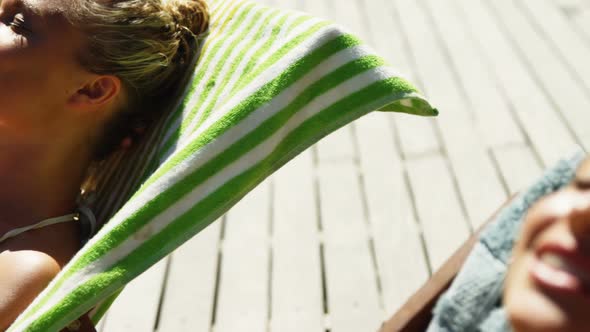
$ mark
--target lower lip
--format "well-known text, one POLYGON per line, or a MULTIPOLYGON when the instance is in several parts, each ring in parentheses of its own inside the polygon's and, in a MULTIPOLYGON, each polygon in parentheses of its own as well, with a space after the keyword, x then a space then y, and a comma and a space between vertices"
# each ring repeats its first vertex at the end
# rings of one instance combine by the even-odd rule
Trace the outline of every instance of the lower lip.
POLYGON ((581 280, 576 276, 562 270, 557 269, 543 262, 536 257, 530 269, 530 273, 534 281, 541 287, 548 290, 561 293, 573 295, 580 295, 590 301, 590 295, 586 290, 581 280))

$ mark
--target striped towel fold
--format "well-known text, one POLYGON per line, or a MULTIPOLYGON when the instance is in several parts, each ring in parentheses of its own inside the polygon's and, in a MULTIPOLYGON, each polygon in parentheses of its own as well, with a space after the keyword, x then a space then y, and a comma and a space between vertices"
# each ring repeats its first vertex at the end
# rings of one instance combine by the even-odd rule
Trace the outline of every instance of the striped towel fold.
POLYGON ((98 320, 115 295, 127 283, 209 225, 267 177, 299 153, 330 133, 365 114, 375 110, 401 112, 432 117, 437 113, 413 86, 400 77, 392 68, 354 37, 333 24, 301 13, 275 9, 250 1, 217 0, 211 2, 212 24, 208 35, 200 45, 200 57, 189 78, 180 102, 157 123, 134 153, 114 157, 101 175, 95 210, 99 219, 109 221, 85 246, 12 326, 8 331, 57 331, 93 308, 97 308, 93 320, 98 320))

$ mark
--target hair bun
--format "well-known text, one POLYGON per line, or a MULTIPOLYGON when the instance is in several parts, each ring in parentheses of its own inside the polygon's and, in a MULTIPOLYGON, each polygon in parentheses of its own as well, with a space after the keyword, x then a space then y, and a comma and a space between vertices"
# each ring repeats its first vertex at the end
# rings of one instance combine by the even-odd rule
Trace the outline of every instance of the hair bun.
POLYGON ((209 13, 207 5, 204 0, 163 0, 163 8, 172 18, 175 25, 175 30, 180 33, 189 32, 195 37, 197 37, 207 31, 209 24, 209 13))

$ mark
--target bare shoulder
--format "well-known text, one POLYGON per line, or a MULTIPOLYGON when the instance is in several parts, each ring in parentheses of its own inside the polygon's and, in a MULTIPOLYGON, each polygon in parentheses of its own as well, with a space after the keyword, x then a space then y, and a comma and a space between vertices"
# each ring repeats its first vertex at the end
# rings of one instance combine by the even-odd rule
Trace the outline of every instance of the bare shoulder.
POLYGON ((7 251, 0 254, 0 276, 0 280, 4 280, 10 276, 5 276, 3 271, 11 271, 13 275, 18 275, 27 279, 51 279, 60 272, 60 267, 57 261, 52 257, 40 251, 26 250, 20 251, 7 251))
POLYGON ((0 331, 8 327, 16 318, 52 280, 60 272, 60 267, 56 260, 44 253, 37 251, 19 251, 9 252, 7 251, 0 254, 0 331))

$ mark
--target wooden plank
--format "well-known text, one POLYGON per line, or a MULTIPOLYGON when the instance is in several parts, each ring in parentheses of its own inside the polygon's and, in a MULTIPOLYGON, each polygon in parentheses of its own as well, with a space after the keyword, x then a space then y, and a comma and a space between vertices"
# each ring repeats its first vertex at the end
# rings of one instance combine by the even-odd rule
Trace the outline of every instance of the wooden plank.
POLYGON ((98 323, 96 326, 96 328, 97 332, 101 332, 106 331, 104 328, 108 315, 108 313, 106 313, 98 323))
MULTIPOLYGON (((409 59, 413 58, 408 49, 405 38, 402 34, 391 2, 387 0, 369 0, 362 3, 366 11, 363 27, 367 32, 365 36, 368 43, 373 47, 389 62, 400 71, 400 74, 422 90, 421 82, 416 77, 409 59)), ((409 158, 440 151, 441 145, 436 135, 431 119, 405 115, 397 115, 388 120, 397 119, 400 124, 397 128, 403 155, 409 158)))
POLYGON ((552 43, 555 50, 559 52, 559 57, 564 59, 569 66, 569 72, 575 76, 576 81, 581 81, 585 86, 587 92, 590 88, 590 63, 588 60, 590 57, 590 47, 581 35, 576 32, 571 20, 553 6, 550 0, 526 0, 513 3, 516 7, 521 7, 526 17, 532 22, 542 44, 552 43))
POLYGON ((586 44, 590 42, 590 8, 585 8, 572 18, 570 22, 581 36, 586 44))
POLYGON ((215 319, 215 332, 238 331, 264 331, 268 328, 269 286, 269 251, 270 193, 269 182, 265 181, 250 193, 231 210, 227 214, 226 225, 222 248, 218 302, 215 319))
MULTIPOLYGON (((322 160, 329 160, 333 161, 344 160, 350 160, 354 158, 352 135, 352 125, 348 125, 331 134, 319 142, 318 145, 321 151, 319 158, 322 160)), ((326 0, 322 1, 306 1, 305 6, 305 10, 317 16, 326 18, 337 22, 338 17, 334 12, 333 4, 326 0)))
POLYGON ((462 21, 467 22, 465 29, 471 32, 479 47, 491 66, 499 85, 507 95, 534 149, 541 159, 544 165, 551 165, 569 151, 574 149, 576 144, 571 134, 551 105, 550 101, 543 93, 530 75, 521 59, 516 54, 498 27, 498 23, 485 8, 485 4, 478 0, 452 0, 454 5, 461 13, 462 21))
POLYGON ((358 36, 364 40, 368 37, 366 32, 367 32, 362 23, 362 16, 365 10, 364 6, 359 6, 360 3, 356 1, 350 1, 344 6, 336 0, 324 0, 324 9, 329 10, 324 13, 328 18, 338 23, 349 32, 358 36))
POLYGON ((435 102, 441 111, 441 116, 436 120, 453 171, 452 176, 455 178, 468 219, 475 230, 495 208, 507 198, 492 161, 486 152, 486 148, 481 134, 476 128, 472 113, 468 111, 466 99, 461 92, 461 87, 456 80, 440 46, 435 38, 436 30, 429 21, 424 10, 414 0, 399 0, 395 1, 399 11, 400 21, 408 35, 421 37, 417 38, 410 38, 410 45, 416 60, 416 72, 420 75, 427 93, 435 102))
POLYGON ((419 228, 414 213, 411 199, 405 178, 405 169, 394 142, 394 134, 388 120, 392 115, 385 113, 372 113, 356 121, 362 179, 367 204, 371 233, 374 242, 380 283, 386 319, 394 312, 428 279, 429 270, 419 228))
POLYGON ((541 166, 528 146, 522 146, 516 145, 494 149, 493 153, 498 164, 501 172, 511 195, 521 192, 530 185, 542 174, 542 170, 541 166))
POLYGON ((355 158, 354 147, 354 142, 352 132, 353 131, 352 124, 350 124, 329 135, 320 141, 317 145, 320 152, 318 156, 319 160, 327 162, 347 162, 352 160, 355 158))
POLYGON ((383 319, 379 303, 375 272, 369 246, 369 236, 363 212, 357 170, 353 162, 340 162, 336 163, 320 162, 318 171, 320 194, 320 207, 323 230, 328 306, 330 321, 329 329, 334 332, 351 332, 376 330, 380 325, 383 319))
MULTIPOLYGON (((575 137, 577 142, 587 149, 590 147, 590 129, 587 125, 590 121, 590 113, 583 111, 590 109, 590 97, 555 54, 555 50, 548 45, 545 38, 537 33, 511 0, 500 0, 487 3, 498 14, 497 19, 502 21, 505 33, 508 37, 513 39, 513 44, 517 47, 533 74, 538 77, 538 81, 547 95, 551 98, 551 102, 554 107, 567 122, 569 129, 575 137)), ((564 31, 560 31, 566 39, 567 33, 564 31)))
POLYGON ((431 270, 437 270, 444 262, 469 236, 468 223, 461 209, 458 196, 454 188, 450 172, 444 160, 439 155, 408 161, 407 170, 418 214, 430 259, 431 270))
POLYGON ((476 243, 482 230, 494 220, 497 216, 513 199, 513 197, 499 207, 497 211, 467 240, 461 246, 433 275, 392 317, 385 322, 379 332, 422 332, 427 330, 428 326, 432 319, 433 309, 440 297, 449 287, 471 252, 472 248, 476 243))
POLYGON ((318 235, 318 217, 316 202, 313 168, 311 151, 308 150, 287 165, 273 176, 274 189, 273 198, 273 231, 272 284, 271 331, 282 332, 299 331, 324 332, 324 313, 321 264, 320 259, 320 243, 318 235))
POLYGON ((486 147, 496 147, 511 144, 525 144, 525 138, 519 125, 510 111, 510 106, 498 87, 495 79, 479 53, 475 44, 459 21, 456 12, 445 1, 429 0, 425 2, 429 8, 430 16, 434 21, 444 43, 450 59, 453 70, 458 76, 458 83, 465 92, 468 100, 468 104, 474 115, 474 123, 482 134, 486 147))
MULTIPOLYGON (((392 36, 402 36, 394 32, 397 28, 391 18, 391 14, 386 11, 374 9, 384 4, 373 4, 367 10, 371 15, 383 15, 383 20, 371 19, 366 22, 361 19, 360 14, 355 11, 359 8, 353 2, 347 6, 335 6, 334 2, 322 1, 311 1, 307 0, 303 9, 315 15, 327 18, 336 22, 362 36, 380 51, 385 58, 401 68, 402 73, 413 82, 415 81, 405 58, 404 47, 397 46, 403 42, 400 38, 392 40, 392 36), (372 28, 367 28, 367 23, 373 24, 372 28), (388 32, 384 36, 381 31, 388 32), (380 26, 375 26, 376 22, 380 26)), ((404 153, 408 155, 417 155, 440 150, 440 146, 429 119, 405 116, 404 120, 404 125, 400 127, 400 135, 404 149, 404 153)))
MULTIPOLYGON (((315 16, 330 19, 330 5, 327 0, 323 0, 319 1, 315 0, 305 0, 303 3, 304 10, 309 13, 313 14, 315 16)), ((285 3, 285 1, 282 2, 285 3)))
POLYGON ((172 254, 167 281, 160 314, 159 331, 173 331, 177 332, 188 331, 208 331, 211 327, 218 262, 218 257, 221 220, 218 220, 201 232, 178 249, 172 254))
POLYGON ((113 304, 109 311, 107 320, 105 321, 104 330, 111 332, 126 331, 149 332, 154 331, 158 314, 161 292, 168 261, 167 258, 162 260, 152 267, 126 286, 126 287, 113 304))
POLYGON ((572 13, 575 12, 580 9, 588 6, 589 5, 587 1, 585 0, 546 0, 544 1, 549 1, 550 4, 556 8, 568 13, 572 13))

